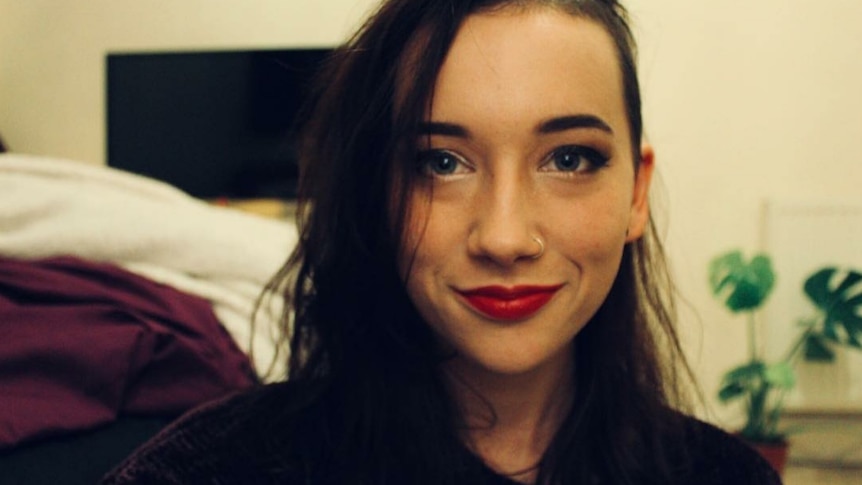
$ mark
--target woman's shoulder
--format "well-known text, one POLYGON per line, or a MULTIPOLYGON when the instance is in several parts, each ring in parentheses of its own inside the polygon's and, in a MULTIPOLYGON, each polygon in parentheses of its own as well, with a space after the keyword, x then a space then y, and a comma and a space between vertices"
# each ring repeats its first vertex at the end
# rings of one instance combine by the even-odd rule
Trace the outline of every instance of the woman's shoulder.
POLYGON ((104 478, 102 485, 140 483, 292 483, 302 470, 302 460, 295 453, 303 446, 295 436, 309 437, 306 433, 297 433, 296 424, 304 420, 297 417, 303 412, 301 403, 305 389, 295 384, 280 383, 259 387, 206 404, 187 413, 140 448, 104 478))
POLYGON ((740 439, 713 425, 691 417, 685 417, 686 438, 685 443, 686 451, 690 458, 689 483, 701 485, 721 485, 725 484, 746 485, 781 485, 781 480, 770 464, 751 447, 740 439))

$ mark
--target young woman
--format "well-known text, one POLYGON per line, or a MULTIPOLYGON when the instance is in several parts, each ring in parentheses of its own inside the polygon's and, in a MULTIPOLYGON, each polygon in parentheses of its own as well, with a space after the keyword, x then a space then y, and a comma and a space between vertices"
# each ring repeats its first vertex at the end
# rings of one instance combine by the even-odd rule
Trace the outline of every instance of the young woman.
POLYGON ((647 198, 654 163, 652 149, 642 142, 640 99, 632 41, 623 8, 612 0, 387 0, 352 40, 339 50, 320 78, 321 88, 309 106, 303 151, 301 242, 274 285, 290 303, 290 380, 195 410, 147 445, 111 474, 104 483, 467 484, 779 484, 770 467, 744 445, 715 428, 685 416, 678 368, 688 375, 673 327, 661 252, 650 222, 647 198))

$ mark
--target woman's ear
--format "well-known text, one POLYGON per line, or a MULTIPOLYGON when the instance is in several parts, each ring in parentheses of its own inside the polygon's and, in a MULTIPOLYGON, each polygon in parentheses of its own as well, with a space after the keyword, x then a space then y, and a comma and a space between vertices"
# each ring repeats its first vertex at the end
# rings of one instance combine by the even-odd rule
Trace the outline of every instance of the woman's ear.
POLYGON ((626 236, 626 242, 631 242, 641 238, 649 221, 649 189, 654 166, 654 152, 652 147, 648 143, 643 143, 641 147, 641 159, 635 175, 635 179, 629 223, 626 236))

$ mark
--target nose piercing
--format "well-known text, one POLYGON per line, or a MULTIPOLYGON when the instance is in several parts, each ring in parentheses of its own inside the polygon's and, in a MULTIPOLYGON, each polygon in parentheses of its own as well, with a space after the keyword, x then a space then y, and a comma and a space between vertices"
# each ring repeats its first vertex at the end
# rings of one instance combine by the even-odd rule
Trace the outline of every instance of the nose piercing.
POLYGON ((536 236, 534 236, 531 238, 539 244, 539 252, 532 256, 532 259, 536 259, 540 258, 543 254, 545 250, 545 248, 544 244, 540 238, 536 236))

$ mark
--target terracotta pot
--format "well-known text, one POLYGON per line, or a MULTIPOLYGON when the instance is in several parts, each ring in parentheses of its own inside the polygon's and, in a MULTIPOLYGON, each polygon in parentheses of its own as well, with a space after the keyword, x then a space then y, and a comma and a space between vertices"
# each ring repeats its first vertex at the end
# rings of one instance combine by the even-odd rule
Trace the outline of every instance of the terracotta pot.
POLYGON ((783 474, 789 451, 789 443, 785 442, 777 443, 758 443, 748 442, 750 446, 751 446, 761 454, 772 466, 778 472, 779 476, 783 474))

